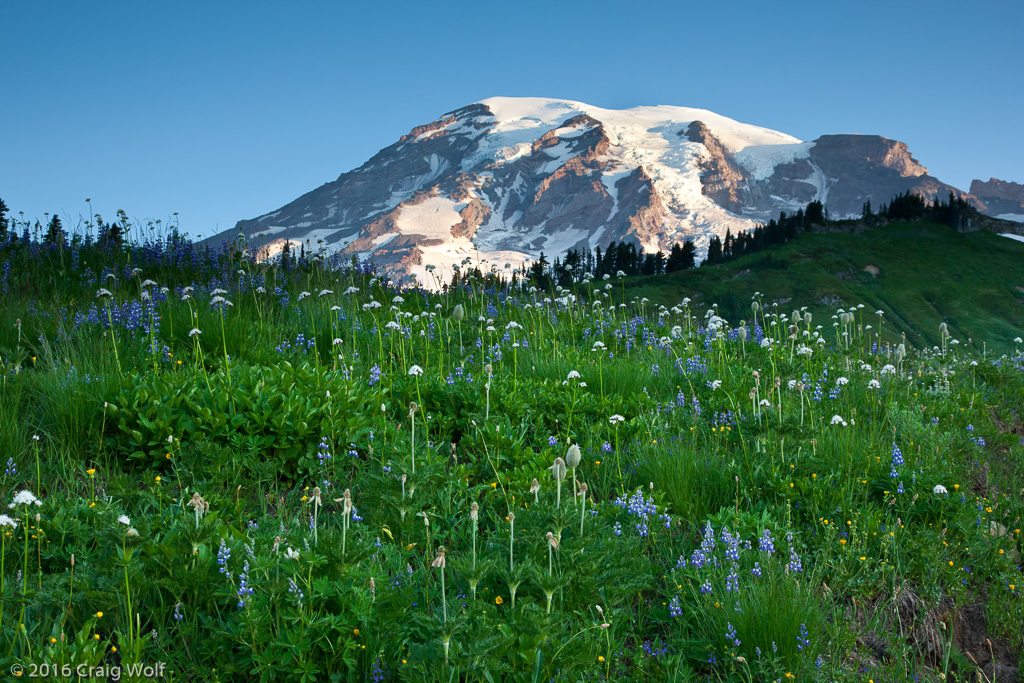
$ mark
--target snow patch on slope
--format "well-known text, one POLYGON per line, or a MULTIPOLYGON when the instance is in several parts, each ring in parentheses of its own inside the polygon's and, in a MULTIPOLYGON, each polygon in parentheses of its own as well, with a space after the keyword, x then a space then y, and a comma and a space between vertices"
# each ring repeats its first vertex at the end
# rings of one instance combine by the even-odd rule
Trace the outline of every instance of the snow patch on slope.
POLYGON ((673 128, 673 133, 683 130, 690 123, 697 120, 703 121, 729 151, 734 153, 752 145, 772 145, 800 143, 800 139, 772 130, 739 122, 704 109, 664 105, 635 107, 621 110, 606 109, 579 102, 545 98, 522 98, 496 97, 479 101, 492 111, 498 124, 492 131, 522 130, 541 128, 553 129, 567 119, 578 114, 586 114, 608 126, 643 128, 647 130, 669 126, 673 128))
POLYGON ((810 142, 806 143, 753 145, 744 148, 735 155, 734 160, 752 175, 754 180, 759 181, 769 178, 773 173, 776 166, 791 162, 797 159, 807 158, 814 143, 810 142))
POLYGON ((457 266, 462 273, 468 268, 479 267, 483 273, 490 272, 493 268, 510 278, 510 271, 504 268, 506 263, 513 269, 519 268, 530 259, 530 255, 517 251, 498 250, 492 251, 478 251, 470 240, 465 238, 459 238, 440 245, 420 246, 423 264, 409 266, 409 273, 415 276, 418 283, 429 289, 438 289, 442 284, 450 282, 457 266), (432 270, 426 267, 433 266, 432 270))
POLYGON ((396 220, 396 225, 400 234, 413 234, 448 241, 452 239, 451 228, 462 220, 459 212, 466 204, 458 204, 447 197, 435 196, 413 205, 403 205, 396 220))
MULTIPOLYGON (((674 218, 666 227, 669 242, 708 230, 724 235, 726 229, 745 230, 754 227, 755 221, 730 213, 704 196, 700 179, 700 161, 707 151, 702 144, 691 142, 681 134, 695 120, 703 121, 728 151, 736 155, 741 164, 761 177, 768 177, 776 165, 807 156, 812 144, 773 130, 741 123, 704 109, 672 106, 649 106, 620 110, 606 109, 578 102, 541 98, 515 98, 497 97, 480 101, 493 113, 493 124, 479 141, 476 153, 463 160, 462 167, 467 170, 485 159, 501 162, 524 155, 526 145, 553 130, 564 139, 576 130, 561 125, 569 118, 584 114, 600 122, 612 146, 608 153, 620 162, 617 173, 626 174, 642 166, 674 218)), ((613 182, 602 178, 618 209, 618 199, 613 182)), ((551 173, 562 165, 554 162, 543 165, 542 173, 551 173)), ((495 222, 493 215, 488 227, 495 222)))

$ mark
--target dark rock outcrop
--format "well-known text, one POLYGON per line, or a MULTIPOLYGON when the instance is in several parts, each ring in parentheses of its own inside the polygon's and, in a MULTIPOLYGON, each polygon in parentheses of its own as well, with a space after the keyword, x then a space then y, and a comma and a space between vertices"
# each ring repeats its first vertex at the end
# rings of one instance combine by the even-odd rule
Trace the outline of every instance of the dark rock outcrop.
POLYGON ((972 181, 970 191, 979 209, 990 215, 995 216, 1009 214, 1024 216, 1024 184, 990 178, 987 182, 976 179, 972 181))

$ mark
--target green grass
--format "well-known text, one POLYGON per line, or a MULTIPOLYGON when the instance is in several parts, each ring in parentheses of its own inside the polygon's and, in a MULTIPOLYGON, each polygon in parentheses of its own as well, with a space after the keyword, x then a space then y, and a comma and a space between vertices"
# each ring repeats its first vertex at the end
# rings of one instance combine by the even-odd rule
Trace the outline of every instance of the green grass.
POLYGON ((154 267, 151 299, 139 295, 145 277, 108 254, 119 277, 109 285, 128 322, 117 326, 118 367, 94 270, 52 271, 61 255, 17 245, 0 248, 22 290, 12 291, 0 315, 0 454, 8 471, 1 479, 0 523, 0 668, 168 662, 167 681, 329 680, 488 681, 606 680, 827 681, 976 679, 990 638, 1003 666, 1021 655, 1024 452, 1024 357, 1010 340, 1021 332, 1017 301, 983 292, 1014 282, 1024 246, 986 234, 961 235, 920 222, 859 234, 812 235, 734 263, 653 280, 629 278, 596 305, 581 284, 577 303, 557 309, 526 289, 496 292, 478 280, 440 294, 395 290, 366 273, 324 270, 313 263, 286 270, 224 257, 191 271, 154 267), (843 340, 830 325, 836 307, 814 303, 827 295, 863 307, 843 340), (582 461, 559 486, 554 475, 571 442, 580 445, 582 461), (941 320, 964 342, 937 353, 929 348, 941 320), (790 339, 788 315, 806 303, 816 316, 790 339), (765 307, 755 317, 769 337, 759 344, 749 302, 758 289, 765 307), (144 322, 160 316, 155 367, 144 322), (705 311, 715 302, 726 320, 716 334, 705 311), (221 286, 233 304, 222 313, 210 303, 221 286), (954 644, 933 638, 940 620, 954 630, 954 644), (891 353, 905 327, 907 354, 900 362, 891 353), (957 261, 962 279, 933 277, 957 261), (461 328, 450 321, 457 303, 467 311, 461 328), (574 495, 574 480, 587 484, 586 505, 574 495), (869 262, 882 269, 877 279, 857 270, 869 262))
POLYGON ((686 296, 708 305, 717 303, 722 315, 730 320, 753 319, 749 306, 753 294, 761 291, 766 307, 778 302, 778 313, 806 305, 814 314, 816 323, 829 327, 835 308, 865 305, 857 322, 877 326, 876 310, 883 310, 889 331, 904 334, 915 347, 939 345, 938 325, 946 321, 952 336, 982 352, 984 343, 997 354, 1011 350, 1011 340, 1024 331, 1024 244, 986 231, 959 233, 947 226, 925 221, 894 223, 861 232, 807 233, 788 243, 723 264, 674 273, 666 276, 626 279, 626 297, 641 296, 672 307, 686 296), (871 264, 881 270, 876 277, 863 270, 871 264), (836 301, 825 306, 821 300, 836 301))

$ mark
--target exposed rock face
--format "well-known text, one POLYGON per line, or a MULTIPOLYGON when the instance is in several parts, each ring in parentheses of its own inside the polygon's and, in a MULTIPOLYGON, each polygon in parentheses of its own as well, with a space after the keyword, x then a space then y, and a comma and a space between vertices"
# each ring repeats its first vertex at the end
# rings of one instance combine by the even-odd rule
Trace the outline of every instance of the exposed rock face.
POLYGON ((866 201, 870 201, 876 208, 897 194, 909 190, 933 200, 937 197, 945 198, 951 192, 957 196, 966 196, 963 192, 928 175, 927 170, 912 157, 905 144, 878 136, 860 135, 825 135, 794 154, 792 160, 782 161, 773 167, 770 176, 760 178, 743 167, 701 122, 694 122, 686 132, 688 138, 705 146, 710 157, 701 164, 703 192, 717 203, 733 212, 763 219, 771 218, 780 210, 796 210, 815 200, 823 201, 833 217, 859 216, 866 201))
POLYGON ((927 170, 912 157, 905 144, 878 136, 860 135, 825 135, 816 140, 807 160, 807 170, 820 190, 817 196, 835 216, 859 215, 865 201, 869 200, 876 206, 887 202, 895 195, 909 190, 932 200, 938 197, 946 198, 950 192, 963 197, 963 192, 928 175, 927 170))
POLYGON ((683 133, 689 141, 704 145, 708 154, 707 159, 701 162, 701 180, 703 193, 717 203, 732 211, 742 210, 745 193, 740 190, 747 185, 748 177, 744 170, 732 160, 732 155, 727 153, 721 142, 702 121, 694 121, 683 133))
MULTIPOLYGON (((807 143, 781 133, 733 121, 708 111, 678 107, 640 107, 624 111, 606 110, 576 102, 530 98, 494 98, 457 109, 424 126, 418 126, 360 166, 271 213, 243 222, 208 241, 219 242, 243 231, 253 246, 271 243, 356 255, 372 260, 395 277, 416 276, 424 285, 468 263, 501 270, 544 254, 552 260, 572 248, 606 247, 612 241, 632 241, 645 250, 669 249, 674 242, 692 238, 701 250, 711 235, 748 230, 783 211, 794 211, 815 199, 824 202, 833 217, 859 215, 865 200, 879 206, 906 189, 932 197, 963 193, 929 176, 902 143, 876 136, 832 135, 807 143)), ((1001 185, 990 190, 991 197, 1015 197, 1020 185, 1007 189, 1001 185)))
POLYGON ((992 216, 1015 216, 1014 220, 1024 221, 1024 184, 999 180, 993 178, 986 182, 976 179, 971 182, 970 193, 975 198, 978 208, 992 216))

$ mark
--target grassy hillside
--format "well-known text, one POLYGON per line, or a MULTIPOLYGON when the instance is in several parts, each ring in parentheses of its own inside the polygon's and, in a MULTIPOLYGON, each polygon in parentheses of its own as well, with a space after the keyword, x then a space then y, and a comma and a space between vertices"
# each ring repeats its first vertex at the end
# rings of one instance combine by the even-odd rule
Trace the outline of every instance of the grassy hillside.
POLYGON ((730 320, 749 318, 751 295, 760 291, 767 306, 777 301, 779 312, 790 312, 794 305, 808 305, 819 323, 827 326, 836 308, 864 304, 862 324, 878 325, 874 310, 884 310, 886 323, 916 346, 938 345, 938 325, 945 320, 952 336, 982 352, 983 341, 998 354, 1011 350, 1012 339, 1024 333, 1024 244, 986 231, 959 233, 944 225, 926 221, 892 224, 857 233, 835 232, 802 235, 793 241, 720 265, 673 273, 669 275, 626 280, 626 297, 636 294, 671 307, 686 296, 705 304, 718 303, 721 314, 730 320), (876 266, 877 275, 867 271, 876 266))
POLYGON ((166 664, 166 681, 828 681, 1016 681, 1024 645, 1024 499, 1024 354, 985 357, 961 344, 936 352, 908 340, 905 356, 877 346, 875 307, 923 336, 944 320, 961 336, 1003 344, 1018 333, 1012 278, 1023 247, 991 235, 959 235, 921 224, 864 235, 814 235, 735 264, 649 281, 615 280, 559 300, 527 287, 499 289, 475 279, 441 294, 397 288, 368 271, 308 260, 282 267, 172 239, 141 245, 0 239, 0 505, 0 670, 28 673, 166 664), (864 308, 841 345, 829 324, 836 307, 813 303, 831 295, 864 308), (753 291, 793 300, 750 316, 753 291), (654 309, 641 295, 677 304, 685 295, 710 305, 654 309), (806 303, 817 311, 790 336, 791 312, 806 303), (706 312, 716 300, 727 320, 706 312), (877 265, 877 279, 858 269, 877 265))

